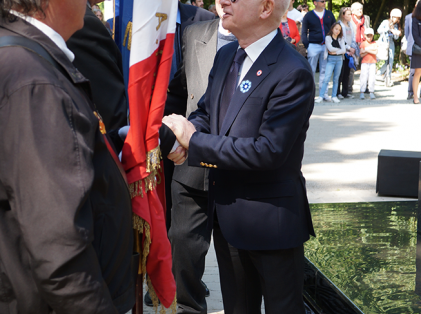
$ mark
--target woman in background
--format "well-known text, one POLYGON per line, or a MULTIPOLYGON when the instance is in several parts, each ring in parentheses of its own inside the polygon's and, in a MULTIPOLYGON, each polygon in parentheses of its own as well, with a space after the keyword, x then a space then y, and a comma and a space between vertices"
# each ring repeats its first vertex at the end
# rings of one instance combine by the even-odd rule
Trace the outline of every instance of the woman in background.
POLYGON ((402 31, 400 24, 400 20, 402 16, 401 10, 397 9, 393 9, 390 13, 390 18, 383 21, 380 25, 377 31, 380 35, 381 39, 386 41, 389 45, 389 58, 388 63, 390 64, 385 63, 381 68, 378 73, 378 74, 382 75, 386 75, 386 69, 389 64, 388 80, 392 85, 391 76, 394 61, 395 47, 394 40, 398 40, 401 35, 402 31))
POLYGON ((300 35, 296 24, 294 20, 287 18, 288 11, 286 11, 282 17, 281 19, 281 23, 279 27, 283 35, 284 39, 297 46, 297 44, 300 40, 300 35))
POLYGON ((93 10, 94 14, 98 17, 105 26, 106 27, 110 34, 111 35, 112 35, 112 31, 110 25, 107 21, 104 20, 103 14, 101 10, 96 8, 93 8, 93 10))
MULTIPOLYGON (((354 31, 351 25, 352 15, 350 7, 342 7, 339 13, 339 22, 342 28, 343 36, 345 42, 346 54, 351 58, 355 53, 355 49, 351 47, 355 45, 355 36, 354 31)), ((344 57, 343 64, 339 80, 338 89, 337 94, 339 99, 348 98, 355 98, 349 92, 349 77, 350 75, 349 58, 344 57), (341 84, 342 86, 342 93, 341 90, 341 84)))
POLYGON ((324 57, 327 61, 324 80, 321 88, 319 92, 319 96, 315 100, 316 103, 319 103, 323 101, 323 98, 327 91, 329 81, 333 73, 332 101, 338 104, 340 101, 337 96, 338 85, 339 83, 339 78, 343 64, 344 54, 346 51, 345 44, 342 27, 340 23, 336 21, 332 26, 325 38, 325 47, 324 57))

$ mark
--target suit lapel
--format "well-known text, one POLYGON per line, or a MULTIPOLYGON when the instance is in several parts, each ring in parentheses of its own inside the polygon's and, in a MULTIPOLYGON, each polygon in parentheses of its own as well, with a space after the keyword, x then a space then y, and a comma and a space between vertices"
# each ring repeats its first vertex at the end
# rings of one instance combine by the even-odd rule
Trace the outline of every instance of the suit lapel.
POLYGON ((285 45, 284 39, 280 36, 278 30, 278 33, 265 49, 262 52, 238 86, 232 98, 219 133, 221 135, 226 135, 226 134, 234 121, 245 102, 252 93, 269 74, 271 70, 270 65, 276 63, 277 59, 285 45), (246 81, 252 82, 250 88, 246 91, 241 89, 242 82, 246 81))
MULTIPOLYGON (((208 64, 210 61, 213 65, 213 60, 216 52, 217 46, 217 34, 218 20, 214 20, 209 26, 209 27, 200 40, 198 39, 195 40, 195 48, 197 60, 199 65, 208 64), (208 48, 212 46, 212 49, 208 48), (209 60, 212 59, 212 61, 209 60)), ((201 75, 202 80, 207 82, 208 80, 209 72, 207 67, 199 66, 199 70, 201 75)))

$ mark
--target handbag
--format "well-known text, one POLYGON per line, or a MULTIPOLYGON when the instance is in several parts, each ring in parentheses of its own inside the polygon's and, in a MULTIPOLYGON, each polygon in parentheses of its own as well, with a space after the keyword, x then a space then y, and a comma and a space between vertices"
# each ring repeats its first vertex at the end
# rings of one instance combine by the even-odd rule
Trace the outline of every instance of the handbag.
POLYGON ((378 44, 378 52, 376 56, 378 60, 382 60, 386 61, 388 59, 389 55, 389 41, 387 37, 382 33, 379 39, 378 44))
POLYGON ((412 55, 421 55, 421 47, 414 42, 412 49, 412 55))

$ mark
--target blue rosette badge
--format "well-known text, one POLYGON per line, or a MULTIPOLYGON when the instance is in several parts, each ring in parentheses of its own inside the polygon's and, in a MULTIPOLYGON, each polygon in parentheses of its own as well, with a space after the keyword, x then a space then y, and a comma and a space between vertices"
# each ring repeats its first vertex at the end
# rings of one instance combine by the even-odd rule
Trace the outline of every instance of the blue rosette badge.
POLYGON ((249 91, 252 85, 252 83, 248 80, 244 80, 246 81, 242 81, 240 85, 240 91, 243 93, 245 93, 249 91))

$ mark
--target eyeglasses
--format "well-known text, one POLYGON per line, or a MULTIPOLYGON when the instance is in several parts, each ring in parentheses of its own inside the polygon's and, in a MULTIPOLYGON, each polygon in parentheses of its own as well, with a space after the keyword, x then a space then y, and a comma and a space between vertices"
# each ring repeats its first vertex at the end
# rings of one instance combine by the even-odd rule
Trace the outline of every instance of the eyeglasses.
POLYGON ((327 2, 323 0, 321 1, 316 1, 322 3, 323 3, 327 2))

